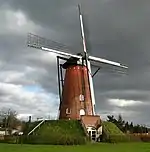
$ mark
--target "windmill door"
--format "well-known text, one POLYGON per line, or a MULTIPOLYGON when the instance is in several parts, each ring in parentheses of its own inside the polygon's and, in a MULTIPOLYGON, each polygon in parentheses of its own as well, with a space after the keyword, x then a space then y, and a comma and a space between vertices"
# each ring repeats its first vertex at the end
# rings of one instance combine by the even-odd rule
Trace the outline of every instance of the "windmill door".
POLYGON ((91 127, 89 129, 88 127, 88 131, 89 137, 92 139, 90 140, 96 141, 96 129, 91 127))

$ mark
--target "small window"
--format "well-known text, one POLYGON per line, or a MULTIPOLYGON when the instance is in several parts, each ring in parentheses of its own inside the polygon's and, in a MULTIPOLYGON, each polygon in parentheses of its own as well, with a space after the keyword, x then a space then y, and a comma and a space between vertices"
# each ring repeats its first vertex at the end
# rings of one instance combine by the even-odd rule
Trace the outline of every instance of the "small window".
POLYGON ((66 114, 71 114, 71 109, 69 108, 66 109, 66 114))
POLYGON ((85 115, 85 110, 84 109, 80 109, 80 116, 85 115))
POLYGON ((84 101, 84 95, 80 94, 79 99, 80 101, 84 101))

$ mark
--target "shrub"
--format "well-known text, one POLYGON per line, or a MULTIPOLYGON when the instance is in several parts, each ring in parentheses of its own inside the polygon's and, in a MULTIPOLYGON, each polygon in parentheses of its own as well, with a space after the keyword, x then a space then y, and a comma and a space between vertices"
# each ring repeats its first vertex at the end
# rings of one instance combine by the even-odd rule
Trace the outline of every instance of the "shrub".
POLYGON ((109 138, 109 142, 113 143, 124 142, 137 142, 141 141, 140 138, 130 135, 110 135, 109 138))
POLYGON ((135 135, 137 136, 142 140, 140 141, 146 142, 150 142, 150 135, 144 135, 140 134, 142 135, 135 135))
POLYGON ((4 139, 0 140, 0 143, 8 143, 13 144, 17 143, 17 141, 18 137, 16 136, 6 135, 5 134, 4 139))
POLYGON ((34 135, 30 135, 28 136, 23 136, 22 142, 26 144, 44 144, 59 145, 77 145, 84 144, 86 143, 86 139, 82 137, 77 136, 75 137, 76 136, 71 136, 67 135, 61 136, 57 137, 59 136, 52 136, 54 137, 50 136, 34 135))

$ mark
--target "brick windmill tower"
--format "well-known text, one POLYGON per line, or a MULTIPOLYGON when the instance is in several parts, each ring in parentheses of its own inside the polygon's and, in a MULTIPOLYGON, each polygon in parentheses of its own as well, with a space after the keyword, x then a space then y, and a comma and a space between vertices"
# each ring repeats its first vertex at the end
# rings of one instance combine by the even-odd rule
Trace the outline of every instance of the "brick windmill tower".
MULTIPOLYGON (((67 50, 65 46, 59 43, 40 37, 36 35, 30 34, 28 36, 28 46, 40 49, 44 51, 51 52, 57 54, 58 75, 59 91, 60 100, 59 113, 59 119, 75 119, 79 120, 83 117, 84 119, 82 120, 91 121, 87 118, 93 119, 93 120, 97 117, 95 114, 95 100, 93 84, 91 70, 91 66, 94 62, 95 63, 105 64, 117 67, 123 69, 127 69, 127 67, 119 63, 112 61, 111 61, 97 57, 91 56, 88 55, 86 46, 84 30, 83 21, 83 17, 80 10, 80 6, 78 6, 79 10, 79 16, 81 31, 82 41, 83 45, 83 49, 82 53, 77 54, 77 55, 69 53, 63 52, 67 50), (59 60, 64 60, 63 64, 59 62, 61 61, 59 60), (63 69, 65 72, 65 74, 63 74, 63 69)), ((99 66, 97 72, 100 68, 99 66)))

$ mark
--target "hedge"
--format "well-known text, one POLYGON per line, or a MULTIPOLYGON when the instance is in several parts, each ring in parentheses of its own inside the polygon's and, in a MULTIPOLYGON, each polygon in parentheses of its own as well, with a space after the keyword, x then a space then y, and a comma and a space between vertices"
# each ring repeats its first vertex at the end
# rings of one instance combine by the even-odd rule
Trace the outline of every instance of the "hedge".
MULTIPOLYGON (((51 135, 53 136, 46 135, 48 136, 38 135, 31 135, 27 136, 23 136, 22 138, 22 143, 29 144, 44 144, 59 145, 77 145, 86 144, 86 138, 85 138, 78 136, 74 137, 76 136, 63 135, 65 136, 55 136, 51 135)), ((19 142, 20 144, 21 142, 21 141, 19 142)))

